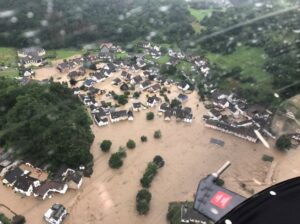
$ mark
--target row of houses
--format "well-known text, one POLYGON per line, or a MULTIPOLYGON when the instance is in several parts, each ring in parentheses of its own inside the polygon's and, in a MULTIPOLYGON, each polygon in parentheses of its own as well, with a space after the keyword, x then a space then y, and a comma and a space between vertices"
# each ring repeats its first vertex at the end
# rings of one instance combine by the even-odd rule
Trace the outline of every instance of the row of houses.
POLYGON ((256 128, 252 126, 246 127, 240 127, 234 126, 229 123, 223 122, 225 121, 210 119, 206 119, 205 121, 205 125, 206 127, 221 131, 222 132, 233 135, 240 138, 256 143, 258 140, 258 138, 254 131, 255 129, 256 128))
POLYGON ((65 194, 68 189, 79 189, 82 183, 82 176, 78 172, 74 170, 69 168, 63 167, 57 172, 54 178, 50 179, 45 179, 45 173, 41 169, 35 168, 29 164, 23 164, 19 165, 12 166, 3 173, 3 177, 2 182, 5 186, 10 187, 17 193, 28 197, 32 196, 39 198, 43 200, 47 198, 52 196, 53 193, 65 194))

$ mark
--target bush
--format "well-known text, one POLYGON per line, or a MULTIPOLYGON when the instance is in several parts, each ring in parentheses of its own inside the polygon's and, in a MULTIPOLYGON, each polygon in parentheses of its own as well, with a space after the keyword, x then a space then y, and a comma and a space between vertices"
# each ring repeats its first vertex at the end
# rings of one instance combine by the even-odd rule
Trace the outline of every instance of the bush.
POLYGON ((134 98, 139 98, 141 94, 141 92, 134 92, 133 95, 134 98))
POLYGON ((154 157, 153 162, 154 163, 156 164, 158 168, 159 168, 163 167, 165 163, 162 157, 158 155, 154 157))
POLYGON ((146 215, 149 211, 149 203, 147 201, 143 200, 142 200, 138 202, 137 201, 136 208, 136 209, 140 215, 146 215))
POLYGON ((288 136, 284 135, 283 135, 279 137, 276 142, 276 146, 278 149, 283 151, 291 148, 292 144, 291 145, 291 140, 288 136))
POLYGON ((14 224, 25 224, 26 222, 26 220, 24 216, 20 215, 15 215, 13 218, 11 223, 14 224))
POLYGON ((100 145, 101 150, 104 152, 108 152, 110 150, 112 143, 110 140, 103 140, 101 144, 100 145))
POLYGON ((154 138, 156 139, 160 139, 161 137, 161 132, 162 131, 158 130, 154 132, 154 138))
POLYGON ((141 189, 143 190, 140 190, 136 196, 136 202, 138 202, 142 200, 144 200, 149 203, 151 200, 152 196, 150 192, 146 189, 141 189))
POLYGON ((146 115, 146 119, 149 120, 153 120, 154 118, 154 113, 152 112, 148 112, 146 115))
POLYGON ((128 141, 126 145, 128 149, 134 149, 136 147, 136 143, 132 140, 131 139, 129 140, 128 141))
POLYGON ((147 142, 147 137, 145 136, 141 136, 141 141, 143 142, 147 142))

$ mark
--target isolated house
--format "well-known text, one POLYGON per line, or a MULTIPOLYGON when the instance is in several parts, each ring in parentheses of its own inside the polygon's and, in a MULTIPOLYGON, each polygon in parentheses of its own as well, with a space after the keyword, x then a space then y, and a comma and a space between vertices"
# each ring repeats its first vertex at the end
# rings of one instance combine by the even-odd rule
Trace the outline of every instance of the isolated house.
POLYGON ((188 100, 188 96, 184 94, 179 94, 177 97, 178 100, 182 103, 188 100))
POLYGON ((52 224, 60 224, 62 223, 64 219, 67 215, 68 214, 66 209, 63 205, 59 204, 55 204, 44 214, 44 218, 47 223, 52 224))
POLYGON ((142 110, 142 106, 140 102, 136 102, 134 103, 133 104, 133 111, 137 112, 142 110))
POLYGON ((153 107, 159 102, 160 102, 161 99, 155 96, 150 96, 152 97, 148 97, 147 102, 147 106, 152 107, 153 107))

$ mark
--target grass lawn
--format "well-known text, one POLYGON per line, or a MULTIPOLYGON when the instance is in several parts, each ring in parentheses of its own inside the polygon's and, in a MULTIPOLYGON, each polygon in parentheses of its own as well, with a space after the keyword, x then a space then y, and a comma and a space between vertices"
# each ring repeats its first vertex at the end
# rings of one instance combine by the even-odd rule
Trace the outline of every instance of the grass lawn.
POLYGON ((189 6, 189 10, 192 16, 194 16, 199 22, 207 16, 211 16, 211 15, 213 11, 213 9, 194 9, 190 7, 189 6))
POLYGON ((195 21, 194 20, 191 24, 196 33, 200 33, 203 28, 200 24, 199 22, 195 21))
POLYGON ((189 73, 191 70, 192 64, 188 62, 184 61, 180 61, 182 62, 179 62, 176 66, 178 70, 181 70, 187 73, 189 73))
POLYGON ((17 69, 15 68, 9 68, 3 71, 0 71, 0 77, 4 77, 11 78, 18 77, 19 75, 19 73, 17 69))
POLYGON ((56 54, 56 58, 53 60, 66 59, 76 55, 80 55, 84 53, 84 51, 83 50, 73 49, 61 49, 57 50, 50 50, 46 53, 51 54, 57 53, 56 54))
POLYGON ((9 66, 15 67, 16 65, 16 63, 17 53, 15 48, 0 47, 0 65, 4 63, 5 65, 11 67, 9 66))
POLYGON ((168 62, 170 59, 170 58, 167 54, 163 56, 156 60, 156 62, 160 64, 164 64, 168 62))
POLYGON ((263 70, 263 65, 265 61, 266 56, 262 48, 256 48, 238 47, 234 53, 227 55, 221 55, 212 53, 208 53, 206 56, 210 61, 215 63, 222 68, 226 70, 232 69, 237 66, 241 67, 243 70, 241 74, 247 77, 252 77, 259 83, 270 83, 271 79, 271 75, 267 73, 267 72, 263 70))
POLYGON ((128 54, 125 52, 121 53, 117 53, 116 56, 117 59, 124 59, 128 57, 128 54))

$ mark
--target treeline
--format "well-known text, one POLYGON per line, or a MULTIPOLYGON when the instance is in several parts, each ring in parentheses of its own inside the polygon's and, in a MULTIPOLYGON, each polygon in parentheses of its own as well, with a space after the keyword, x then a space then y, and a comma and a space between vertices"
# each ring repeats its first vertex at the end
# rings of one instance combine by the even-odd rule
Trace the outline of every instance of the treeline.
POLYGON ((79 101, 66 86, 56 83, 43 84, 33 83, 21 87, 16 81, 0 78, 0 100, 1 104, 0 117, 0 135, 1 145, 6 149, 11 149, 17 159, 23 159, 40 167, 46 167, 50 170, 54 171, 64 164, 73 168, 78 168, 81 164, 90 169, 93 164, 93 157, 89 150, 94 138, 90 128, 91 121, 82 105, 79 101))
POLYGON ((117 42, 124 45, 131 41, 137 40, 142 40, 148 37, 153 41, 159 41, 170 42, 175 41, 179 42, 185 39, 194 33, 190 24, 191 16, 184 1, 178 0, 157 0, 153 1, 143 0, 136 1, 128 0, 65 0, 41 1, 37 0, 29 1, 24 0, 14 1, 10 1, 0 0, 0 7, 2 11, 14 10, 11 16, 0 18, 0 46, 8 46, 21 47, 36 44, 41 45, 47 48, 57 48, 72 47, 98 40, 105 40, 117 42))

